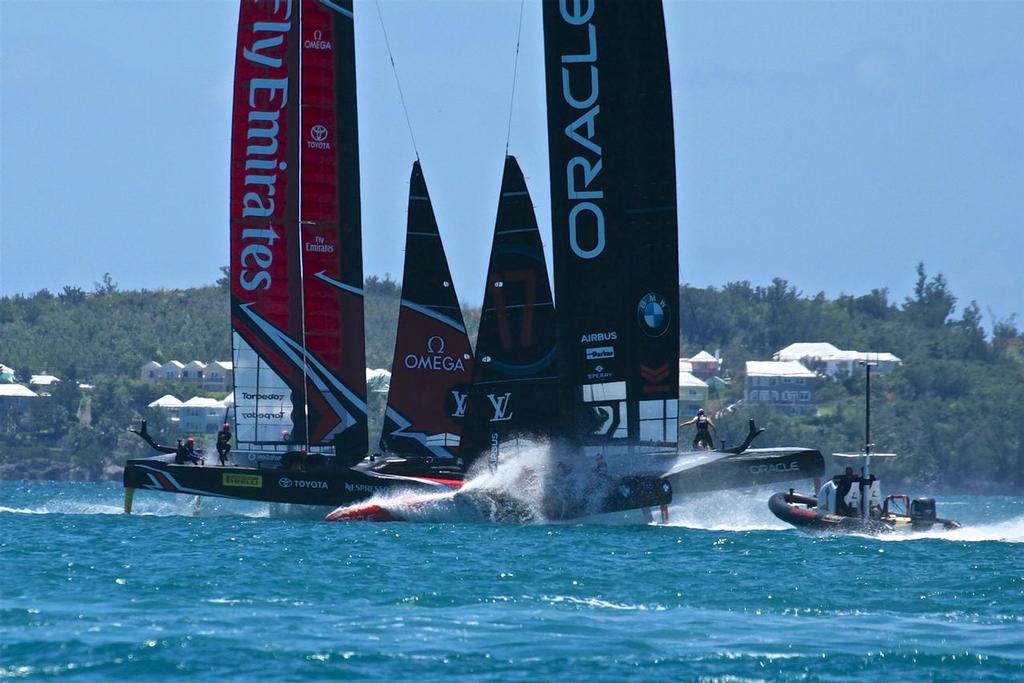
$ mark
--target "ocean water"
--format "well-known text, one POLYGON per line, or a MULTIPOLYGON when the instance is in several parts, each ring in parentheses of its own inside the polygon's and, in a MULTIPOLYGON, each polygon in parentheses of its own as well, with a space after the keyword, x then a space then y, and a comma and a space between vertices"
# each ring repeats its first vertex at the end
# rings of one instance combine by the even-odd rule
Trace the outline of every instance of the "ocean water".
POLYGON ((397 680, 730 680, 1024 680, 1024 498, 951 497, 939 500, 939 515, 962 520, 964 530, 899 537, 811 536, 785 527, 770 515, 765 491, 689 497, 672 508, 670 526, 403 524, 339 524, 270 518, 266 506, 208 499, 194 518, 190 498, 137 492, 134 515, 122 515, 120 485, 3 481, 0 485, 0 677, 147 680, 287 681, 365 678, 397 680))

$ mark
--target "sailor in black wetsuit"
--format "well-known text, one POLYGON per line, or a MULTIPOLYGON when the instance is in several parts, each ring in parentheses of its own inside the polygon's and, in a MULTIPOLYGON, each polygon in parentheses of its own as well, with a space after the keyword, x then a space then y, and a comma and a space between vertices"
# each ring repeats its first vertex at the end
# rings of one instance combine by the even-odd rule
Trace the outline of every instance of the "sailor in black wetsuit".
POLYGON ((714 446, 714 442, 710 430, 714 430, 716 438, 717 436, 717 428, 711 419, 706 416, 704 409, 700 408, 695 417, 679 425, 683 427, 695 424, 697 431, 692 443, 693 450, 713 450, 714 446))
POLYGON ((224 423, 223 427, 217 434, 216 448, 219 458, 221 467, 228 464, 228 455, 231 449, 231 441, 232 435, 229 423, 224 423))

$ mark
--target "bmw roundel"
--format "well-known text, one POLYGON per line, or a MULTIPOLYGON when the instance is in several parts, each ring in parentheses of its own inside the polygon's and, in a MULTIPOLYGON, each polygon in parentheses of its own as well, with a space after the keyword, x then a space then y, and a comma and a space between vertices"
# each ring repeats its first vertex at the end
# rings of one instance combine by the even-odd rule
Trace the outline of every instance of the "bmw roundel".
POLYGON ((657 293, 649 292, 640 300, 637 310, 638 322, 646 335, 652 337, 659 337, 667 331, 671 322, 671 312, 667 300, 657 293))

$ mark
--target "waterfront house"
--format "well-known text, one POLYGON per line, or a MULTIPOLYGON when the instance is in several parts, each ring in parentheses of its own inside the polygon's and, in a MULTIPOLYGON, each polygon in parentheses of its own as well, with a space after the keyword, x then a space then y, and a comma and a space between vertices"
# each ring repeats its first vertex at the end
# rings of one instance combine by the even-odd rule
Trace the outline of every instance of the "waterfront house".
POLYGON ((814 396, 816 375, 798 361, 747 361, 745 365, 746 372, 745 401, 750 404, 769 405, 787 413, 809 412, 815 408, 814 396))
POLYGON ((197 360, 193 360, 182 367, 181 372, 181 380, 194 383, 199 383, 203 380, 205 368, 207 364, 197 360))
POLYGON ((155 381, 161 378, 161 364, 155 361, 151 360, 140 367, 139 374, 140 379, 147 381, 155 381))
POLYGON ((163 364, 160 371, 160 379, 165 380, 177 380, 181 379, 181 374, 184 364, 176 360, 170 360, 163 364))
POLYGON ((863 362, 870 362, 874 368, 873 372, 880 374, 888 374, 903 362, 899 357, 887 352, 866 352, 851 350, 843 350, 827 342, 801 343, 792 344, 776 352, 772 357, 777 361, 797 361, 821 367, 823 374, 832 377, 852 375, 863 362))
POLYGON ((231 362, 227 361, 212 361, 206 365, 201 385, 206 391, 227 391, 233 386, 233 367, 231 362))
POLYGON ((692 373, 680 371, 679 376, 679 416, 688 418, 693 416, 699 408, 705 407, 708 397, 708 384, 692 373))

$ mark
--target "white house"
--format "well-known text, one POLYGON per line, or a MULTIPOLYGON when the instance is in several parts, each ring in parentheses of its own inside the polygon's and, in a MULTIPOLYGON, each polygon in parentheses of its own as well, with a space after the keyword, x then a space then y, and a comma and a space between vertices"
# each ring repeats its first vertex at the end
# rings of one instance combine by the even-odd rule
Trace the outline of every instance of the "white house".
POLYGON ((38 398, 38 395, 30 389, 20 384, 12 383, 0 383, 0 410, 15 409, 24 409, 34 400, 38 398))
POLYGON ((48 387, 61 381, 61 379, 51 374, 32 374, 29 383, 31 385, 43 387, 48 387))
POLYGON ((902 361, 899 357, 887 352, 865 352, 850 350, 843 350, 829 343, 818 342, 816 343, 794 343, 776 352, 773 357, 776 361, 802 361, 824 364, 824 372, 827 376, 852 375, 863 361, 872 364, 876 373, 885 374, 892 372, 902 361))
POLYGON ((681 371, 679 375, 679 416, 691 416, 708 401, 708 385, 698 377, 689 372, 681 371))
POLYGON ((197 360, 193 360, 182 367, 181 372, 181 379, 184 381, 199 383, 203 380, 204 372, 207 364, 197 360))
POLYGON ((150 360, 142 366, 139 371, 139 375, 140 379, 148 381, 155 381, 162 378, 161 371, 162 365, 154 360, 150 360))
POLYGON ((163 409, 180 408, 184 403, 171 394, 166 394, 148 404, 148 408, 159 408, 163 409))
POLYGON ((384 369, 374 369, 366 368, 366 379, 369 392, 386 394, 389 390, 391 378, 391 373, 384 369))
POLYGON ((214 433, 219 430, 224 422, 227 407, 224 402, 209 398, 193 397, 183 403, 179 410, 181 430, 197 433, 214 433))
POLYGON ((206 365, 201 384, 204 389, 212 391, 226 391, 233 386, 233 380, 232 363, 229 361, 212 361, 206 365))
POLYGON ((170 360, 163 364, 160 371, 160 379, 165 380, 177 380, 181 378, 181 374, 184 364, 176 360, 170 360))
POLYGON ((804 412, 814 408, 815 374, 798 361, 747 361, 745 365, 746 373, 745 399, 748 403, 770 405, 786 412, 804 412))

